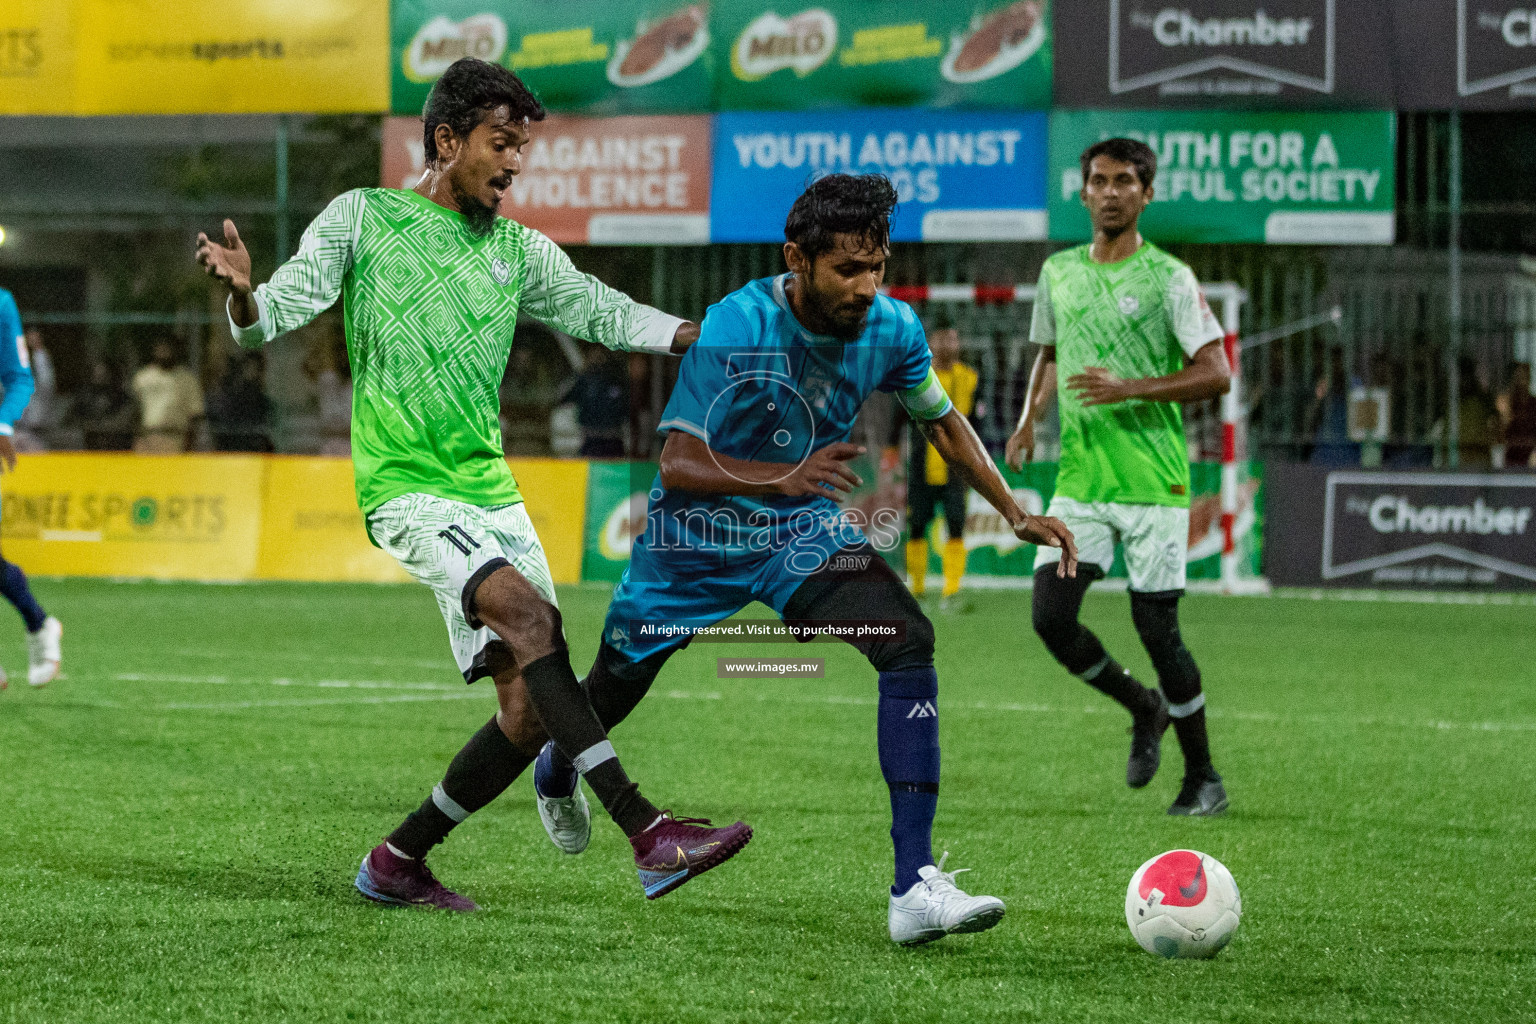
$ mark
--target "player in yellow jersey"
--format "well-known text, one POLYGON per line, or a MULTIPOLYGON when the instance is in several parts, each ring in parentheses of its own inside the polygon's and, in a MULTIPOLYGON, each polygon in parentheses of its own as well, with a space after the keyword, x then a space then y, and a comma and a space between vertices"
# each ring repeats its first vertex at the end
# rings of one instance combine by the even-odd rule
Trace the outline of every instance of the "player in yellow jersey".
MULTIPOLYGON (((941 610, 961 610, 958 597, 966 561, 966 550, 963 538, 968 492, 965 482, 950 471, 936 448, 913 427, 907 491, 909 537, 906 550, 908 581, 913 593, 920 598, 925 594, 929 550, 927 533, 940 501, 943 505, 948 536, 942 554, 944 580, 941 610)), ((930 339, 933 372, 960 414, 968 418, 973 414, 979 376, 974 369, 959 360, 960 341, 957 329, 947 328, 936 331, 930 339)))

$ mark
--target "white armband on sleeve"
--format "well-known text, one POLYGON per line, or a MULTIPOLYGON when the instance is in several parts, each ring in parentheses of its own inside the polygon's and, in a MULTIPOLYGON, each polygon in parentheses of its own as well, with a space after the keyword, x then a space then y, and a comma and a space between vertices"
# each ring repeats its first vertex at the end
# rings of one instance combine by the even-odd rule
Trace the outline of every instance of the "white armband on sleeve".
POLYGON ((628 347, 633 351, 640 351, 666 355, 672 354, 672 345, 678 328, 687 321, 653 308, 637 304, 633 314, 633 325, 635 329, 628 340, 628 347))
POLYGON ((0 423, 0 436, 14 436, 14 426, 10 424, 0 423))
POLYGON ((931 421, 943 418, 953 407, 952 402, 930 367, 926 378, 922 383, 912 389, 896 392, 896 396, 913 420, 931 421))
POLYGON ((248 326, 240 326, 234 321, 232 311, 232 295, 226 299, 226 313, 232 337, 243 348, 258 348, 267 342, 270 325, 264 305, 258 292, 253 291, 252 296, 258 315, 257 322, 248 326))

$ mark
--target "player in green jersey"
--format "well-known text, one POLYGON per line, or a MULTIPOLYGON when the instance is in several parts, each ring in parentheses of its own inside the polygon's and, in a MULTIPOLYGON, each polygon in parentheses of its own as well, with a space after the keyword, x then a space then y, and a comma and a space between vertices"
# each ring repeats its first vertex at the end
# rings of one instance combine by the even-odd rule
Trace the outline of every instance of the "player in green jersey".
POLYGON ((1031 337, 1040 347, 1018 428, 1007 444, 1006 459, 1017 470, 1032 451, 1034 426, 1062 378, 1067 386, 1060 391, 1061 457, 1056 489, 1047 514, 1063 520, 1076 536, 1082 564, 1076 578, 1057 577, 1054 557, 1042 548, 1036 563, 1032 624, 1052 653, 1066 668, 1126 707, 1134 717, 1127 781, 1133 788, 1147 785, 1159 767, 1161 738, 1171 721, 1185 757, 1185 780, 1169 814, 1204 815, 1224 811, 1228 798, 1210 758, 1200 673, 1180 635, 1176 607, 1185 587, 1190 473, 1180 403, 1210 399, 1228 391, 1230 373, 1221 342, 1223 334, 1189 267, 1141 238, 1138 218, 1152 198, 1157 159, 1150 147, 1129 139, 1110 139, 1082 153, 1082 200, 1092 216, 1093 243, 1053 255, 1041 269, 1031 337), (1086 588, 1110 568, 1117 542, 1123 546, 1129 573, 1133 622, 1158 674, 1160 690, 1144 687, 1107 653, 1098 638, 1078 621, 1086 588))
MULTIPOLYGON (((359 189, 338 197, 307 227, 297 254, 260 287, 252 288, 250 259, 232 222, 225 220, 223 245, 199 235, 197 260, 227 286, 230 327, 240 345, 257 347, 308 322, 342 297, 354 390, 352 438, 358 499, 370 537, 435 592, 464 681, 492 677, 500 709, 452 761, 442 782, 407 820, 363 859, 355 886, 376 901, 474 910, 475 903, 443 887, 425 866, 425 855, 456 825, 508 788, 551 738, 575 763, 614 820, 631 839, 643 884, 659 871, 677 879, 666 891, 733 856, 752 836, 742 822, 718 830, 699 819, 675 819, 646 801, 626 775, 570 663, 548 563, 500 446, 498 396, 519 309, 565 332, 620 351, 680 352, 698 336, 697 326, 637 303, 579 271, 547 236, 496 214, 543 107, 512 72, 481 60, 463 59, 450 66, 432 90, 423 114, 427 172, 413 190, 359 189)), ((540 809, 566 831, 589 828, 587 803, 577 792, 540 809)))

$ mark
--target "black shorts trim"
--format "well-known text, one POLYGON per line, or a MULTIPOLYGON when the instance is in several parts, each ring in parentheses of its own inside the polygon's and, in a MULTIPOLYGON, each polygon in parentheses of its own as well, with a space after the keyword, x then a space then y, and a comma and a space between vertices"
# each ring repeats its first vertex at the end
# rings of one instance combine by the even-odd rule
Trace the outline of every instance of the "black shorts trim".
POLYGON ((479 587, 488 577, 501 568, 510 566, 510 562, 505 557, 497 557, 489 560, 482 565, 469 577, 461 593, 461 602, 464 618, 472 629, 484 628, 484 624, 474 610, 474 596, 479 587))
POLYGON ((462 672, 466 684, 471 684, 480 678, 493 677, 507 670, 516 668, 516 660, 507 644, 497 637, 487 643, 475 656, 469 668, 462 672))

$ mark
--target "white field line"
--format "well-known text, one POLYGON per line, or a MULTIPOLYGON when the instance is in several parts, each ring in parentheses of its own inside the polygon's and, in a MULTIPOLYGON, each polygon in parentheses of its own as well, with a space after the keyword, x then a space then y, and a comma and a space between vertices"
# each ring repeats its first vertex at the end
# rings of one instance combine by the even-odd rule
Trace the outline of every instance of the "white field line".
MULTIPOLYGON (((145 673, 120 673, 113 677, 116 681, 266 685, 301 688, 432 691, 390 696, 361 696, 292 700, 256 700, 202 703, 165 703, 152 706, 158 710, 235 710, 264 707, 389 704, 471 699, 488 689, 396 680, 335 680, 297 681, 287 677, 239 679, 217 676, 154 675, 145 673)), ((1211 717, 1280 724, 1335 725, 1496 733, 1511 732, 1536 732, 1536 722, 1502 721, 1465 722, 1430 719, 1408 719, 1319 714, 1309 715, 1283 715, 1267 712, 1232 711, 1216 707, 1209 710, 1211 717)), ((755 693, 726 696, 723 692, 672 690, 658 691, 653 696, 686 701, 719 702, 727 699, 760 703, 788 703, 827 706, 876 706, 878 698, 871 696, 755 693)), ((950 712, 1015 713, 1069 715, 1120 714, 1114 707, 1090 705, 1075 708, 1023 702, 948 702, 940 706, 950 712)))

